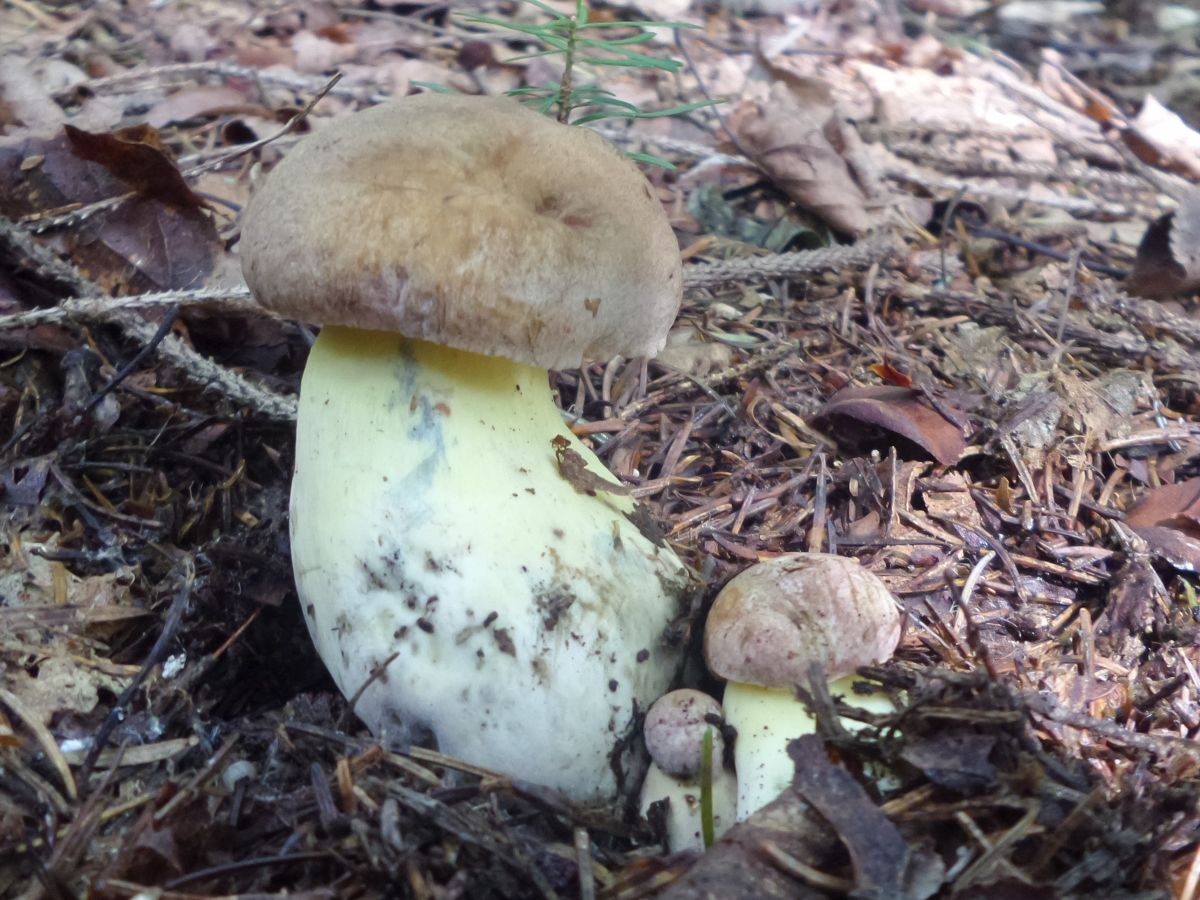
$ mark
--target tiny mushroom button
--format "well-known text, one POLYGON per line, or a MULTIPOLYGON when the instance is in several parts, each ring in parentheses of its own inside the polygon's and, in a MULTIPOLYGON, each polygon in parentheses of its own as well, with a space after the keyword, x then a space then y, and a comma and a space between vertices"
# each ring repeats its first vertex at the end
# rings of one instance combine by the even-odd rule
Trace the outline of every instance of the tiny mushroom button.
POLYGON ((794 687, 808 685, 812 665, 820 665, 833 693, 847 694, 847 703, 884 713, 892 706, 883 694, 854 695, 855 669, 890 659, 900 639, 901 623, 896 602, 883 583, 854 560, 827 554, 801 552, 754 564, 730 580, 716 598, 706 621, 704 641, 706 663, 712 672, 727 681, 723 699, 726 721, 738 731, 733 753, 738 783, 737 819, 741 821, 772 800, 792 783, 793 765, 785 750, 789 741, 816 729, 804 705, 794 696, 794 687))
POLYGON ((430 741, 445 753, 585 799, 615 797, 626 733, 643 710, 668 687, 683 652, 663 639, 692 585, 690 573, 667 546, 638 530, 633 502, 595 456, 566 429, 549 387, 546 368, 577 366, 586 358, 652 354, 660 349, 681 301, 679 248, 658 199, 633 163, 591 131, 558 124, 507 99, 428 94, 397 100, 341 119, 301 141, 269 176, 246 210, 242 241, 244 275, 258 301, 285 315, 323 325, 304 372, 299 407, 291 513, 293 569, 304 614, 321 658, 371 731, 399 742, 430 741))
POLYGON ((642 787, 641 807, 644 814, 657 802, 666 800, 666 839, 670 852, 704 849, 702 795, 704 735, 711 733, 710 785, 713 838, 718 838, 733 824, 736 808, 736 776, 724 766, 724 742, 721 732, 723 718, 721 706, 714 698, 694 689, 677 689, 658 699, 647 713, 644 725, 644 738, 652 762, 642 787))

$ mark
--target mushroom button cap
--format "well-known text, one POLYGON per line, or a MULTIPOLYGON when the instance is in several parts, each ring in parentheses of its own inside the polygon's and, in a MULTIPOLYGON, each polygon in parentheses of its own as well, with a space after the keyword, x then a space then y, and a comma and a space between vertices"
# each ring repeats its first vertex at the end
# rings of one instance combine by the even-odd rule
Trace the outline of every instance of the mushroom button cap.
POLYGON ((644 724, 644 740, 652 759, 664 772, 677 777, 691 777, 700 773, 704 732, 711 728, 713 732, 713 752, 714 766, 720 769, 723 749, 719 726, 722 715, 721 705, 714 698, 700 691, 689 689, 679 689, 666 694, 654 703, 647 713, 644 724))
POLYGON ((900 616, 894 598, 881 581, 854 560, 827 554, 801 553, 760 562, 734 577, 719 593, 709 613, 705 629, 705 656, 710 671, 729 681, 780 689, 807 682, 812 663, 820 664, 829 680, 853 673, 856 668, 889 659, 900 639, 900 616))
POLYGON ((630 160, 589 129, 563 126, 508 99, 430 93, 382 104, 330 125, 300 142, 275 168, 244 215, 241 248, 245 278, 257 300, 285 316, 318 323, 394 332, 448 346, 545 368, 577 367, 583 358, 652 355, 662 348, 681 301, 681 271, 677 240, 649 183, 630 160))

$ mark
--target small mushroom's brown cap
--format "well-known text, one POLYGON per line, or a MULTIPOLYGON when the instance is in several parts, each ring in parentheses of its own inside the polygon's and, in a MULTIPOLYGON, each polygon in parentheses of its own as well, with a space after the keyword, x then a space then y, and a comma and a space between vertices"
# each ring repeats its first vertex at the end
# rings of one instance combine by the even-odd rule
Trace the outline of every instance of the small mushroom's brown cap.
POLYGON ((430 93, 390 102, 337 121, 303 140, 277 165, 249 205, 243 221, 241 249, 245 278, 258 301, 283 315, 311 322, 392 331, 462 349, 547 368, 575 367, 582 359, 655 354, 662 346, 682 299, 679 248, 658 198, 635 165, 600 136, 582 127, 564 126, 509 99, 430 93))
POLYGON ((861 666, 888 660, 900 639, 900 617, 895 600, 882 582, 853 559, 818 553, 800 553, 761 562, 736 575, 718 594, 705 625, 705 656, 710 671, 727 680, 773 688, 789 688, 797 684, 807 684, 812 663, 820 664, 830 680, 849 674, 861 666))
POLYGON ((647 712, 643 727, 644 740, 653 761, 665 772, 676 777, 690 777, 699 774, 702 763, 704 733, 711 728, 713 732, 713 752, 714 766, 719 770, 723 753, 723 741, 720 730, 723 714, 720 703, 709 695, 695 689, 676 689, 658 699, 647 712))

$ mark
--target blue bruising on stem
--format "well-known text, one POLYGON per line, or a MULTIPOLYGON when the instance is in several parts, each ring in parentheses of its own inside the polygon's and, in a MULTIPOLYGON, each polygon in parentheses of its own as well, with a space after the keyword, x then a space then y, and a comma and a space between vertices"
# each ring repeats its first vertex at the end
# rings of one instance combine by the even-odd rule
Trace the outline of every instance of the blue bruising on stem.
POLYGON ((448 466, 445 442, 443 415, 435 409, 435 404, 427 394, 421 393, 420 364, 409 341, 400 338, 399 349, 393 371, 397 387, 392 397, 393 414, 409 415, 411 422, 405 436, 415 444, 428 446, 428 452, 414 468, 404 476, 397 488, 405 491, 410 504, 414 494, 423 493, 432 488, 437 473, 448 466))

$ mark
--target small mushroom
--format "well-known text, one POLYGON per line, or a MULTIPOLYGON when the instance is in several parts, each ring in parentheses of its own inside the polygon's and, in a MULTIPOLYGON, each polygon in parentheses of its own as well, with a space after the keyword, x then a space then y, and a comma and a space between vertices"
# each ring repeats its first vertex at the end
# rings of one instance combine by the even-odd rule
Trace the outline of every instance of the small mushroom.
POLYGON ((690 849, 705 850, 701 797, 702 766, 704 734, 708 732, 712 734, 711 775, 713 838, 718 838, 733 824, 736 805, 736 776, 724 766, 724 743, 720 727, 723 720, 721 705, 709 695, 690 689, 678 689, 658 699, 647 713, 644 725, 644 739, 652 761, 643 784, 641 799, 641 813, 646 814, 654 803, 665 799, 669 805, 666 812, 666 837, 668 849, 673 852, 690 849))
POLYGON ((344 118, 303 139, 270 174, 247 208, 240 242, 245 278, 258 301, 283 315, 324 325, 311 351, 301 385, 290 512, 292 559, 298 594, 315 645, 337 684, 372 731, 398 743, 430 742, 447 754, 587 800, 615 797, 623 737, 642 710, 667 689, 683 654, 663 637, 679 614, 692 578, 672 550, 648 529, 621 485, 565 426, 549 386, 546 368, 578 366, 586 359, 652 354, 662 346, 681 299, 679 247, 657 197, 634 164, 588 129, 563 126, 508 99, 427 94, 390 102, 344 118))
POLYGON ((852 559, 818 553, 800 553, 757 563, 731 579, 717 596, 707 618, 704 637, 706 662, 712 673, 727 680, 723 701, 727 722, 738 731, 733 753, 738 783, 737 820, 743 820, 777 796, 792 783, 793 766, 785 750, 789 740, 815 731, 815 724, 803 703, 792 692, 796 685, 808 685, 812 665, 821 665, 832 693, 845 695, 847 702, 870 711, 887 712, 894 708, 882 693, 865 695, 854 693, 856 668, 888 660, 900 639, 900 617, 895 600, 881 581, 852 559))

